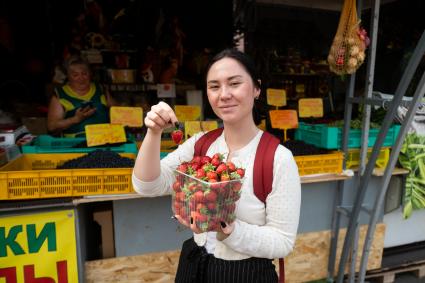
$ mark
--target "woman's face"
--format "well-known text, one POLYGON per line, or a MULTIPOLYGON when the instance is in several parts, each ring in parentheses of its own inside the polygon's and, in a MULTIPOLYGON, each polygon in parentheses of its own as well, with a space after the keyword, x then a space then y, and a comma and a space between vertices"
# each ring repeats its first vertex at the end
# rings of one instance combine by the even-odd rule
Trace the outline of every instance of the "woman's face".
POLYGON ((210 105, 217 116, 227 123, 235 123, 245 119, 252 119, 252 110, 254 102, 254 98, 260 94, 260 90, 254 86, 251 76, 239 62, 231 58, 223 58, 212 65, 207 74, 207 94, 210 105))
POLYGON ((86 66, 82 64, 74 64, 76 65, 72 65, 69 67, 68 76, 68 83, 71 87, 73 89, 78 91, 79 90, 87 90, 90 86, 90 72, 86 66))

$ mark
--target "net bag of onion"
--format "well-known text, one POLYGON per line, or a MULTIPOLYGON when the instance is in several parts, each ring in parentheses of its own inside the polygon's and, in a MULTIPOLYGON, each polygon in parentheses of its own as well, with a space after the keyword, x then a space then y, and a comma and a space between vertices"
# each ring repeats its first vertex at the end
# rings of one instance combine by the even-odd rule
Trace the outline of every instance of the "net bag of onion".
POLYGON ((369 39, 365 30, 360 27, 360 22, 357 15, 356 0, 345 0, 342 10, 337 31, 332 44, 327 60, 331 71, 339 75, 352 74, 361 66, 365 59, 365 50, 369 43, 369 39))

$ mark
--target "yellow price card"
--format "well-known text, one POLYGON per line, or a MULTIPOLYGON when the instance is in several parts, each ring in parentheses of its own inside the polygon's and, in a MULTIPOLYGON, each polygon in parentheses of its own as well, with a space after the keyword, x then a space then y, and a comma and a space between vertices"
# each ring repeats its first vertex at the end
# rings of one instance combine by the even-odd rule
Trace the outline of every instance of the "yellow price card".
POLYGON ((114 106, 110 108, 110 116, 111 124, 118 124, 131 127, 142 127, 143 125, 143 109, 140 107, 118 107, 114 106))
POLYGON ((86 133, 87 145, 89 147, 115 143, 126 142, 126 139, 124 127, 122 125, 100 124, 94 124, 90 125, 86 125, 85 128, 86 133))
POLYGON ((309 117, 323 117, 323 100, 320 98, 305 98, 303 99, 299 99, 298 105, 299 109, 299 117, 304 117, 302 118, 309 117))
POLYGON ((286 97, 286 90, 284 89, 274 89, 268 88, 266 93, 267 95, 267 104, 270 105, 279 107, 280 106, 284 106, 287 104, 286 97))
POLYGON ((184 123, 185 135, 185 139, 187 139, 191 137, 197 133, 201 131, 200 121, 187 121, 184 123))
POLYGON ((200 131, 207 132, 218 128, 218 124, 217 121, 187 121, 184 123, 185 131, 185 139, 187 139, 191 137, 197 133, 202 132, 200 131))
POLYGON ((200 106, 186 105, 175 105, 174 107, 175 113, 179 121, 183 122, 186 121, 191 121, 200 120, 201 110, 200 106))
POLYGON ((110 125, 110 138, 109 143, 113 144, 116 143, 121 143, 126 142, 126 136, 125 131, 123 125, 110 125))
POLYGON ((286 129, 297 128, 298 126, 298 122, 297 111, 295 110, 272 110, 270 111, 269 111, 271 123, 272 128, 282 129, 286 129))
POLYGON ((213 120, 209 121, 201 121, 201 130, 205 132, 213 130, 218 128, 218 122, 213 120))

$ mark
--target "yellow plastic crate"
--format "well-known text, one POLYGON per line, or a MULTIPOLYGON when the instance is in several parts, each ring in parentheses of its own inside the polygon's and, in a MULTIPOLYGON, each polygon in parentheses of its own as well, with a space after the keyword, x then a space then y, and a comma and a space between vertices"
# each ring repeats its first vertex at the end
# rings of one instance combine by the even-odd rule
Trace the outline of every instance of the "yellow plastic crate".
MULTIPOLYGON (((357 167, 360 165, 360 149, 351 149, 347 152, 346 167, 348 169, 349 169, 357 167)), ((389 160, 390 154, 390 148, 386 147, 387 148, 382 148, 379 153, 375 166, 378 168, 385 168, 389 160)), ((373 148, 369 148, 367 154, 367 158, 369 158, 371 154, 373 148)))
MULTIPOLYGON (((0 200, 32 199, 41 198, 66 197, 75 196, 106 194, 114 194, 129 193, 133 192, 132 184, 131 180, 132 168, 113 168, 91 169, 53 169, 71 159, 77 158, 85 154, 83 153, 70 153, 68 154, 25 154, 0 168, 0 200)), ((135 154, 125 153, 119 154, 124 157, 135 158, 135 154)))
POLYGON ((344 153, 336 151, 329 154, 313 155, 299 156, 295 156, 295 160, 298 166, 300 176, 301 175, 322 174, 327 173, 334 173, 338 174, 342 172, 343 154, 344 153))
POLYGON ((177 146, 172 140, 162 139, 161 142, 161 151, 164 152, 170 152, 174 150, 177 146))

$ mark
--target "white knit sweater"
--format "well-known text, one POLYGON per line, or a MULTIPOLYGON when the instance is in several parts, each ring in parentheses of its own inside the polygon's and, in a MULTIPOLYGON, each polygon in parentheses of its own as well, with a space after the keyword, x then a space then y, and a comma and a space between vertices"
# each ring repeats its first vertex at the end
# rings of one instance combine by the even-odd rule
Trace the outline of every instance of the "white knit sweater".
MULTIPOLYGON (((284 257, 292 251, 295 241, 299 220, 301 196, 301 185, 297 166, 291 152, 280 144, 277 149, 274 157, 273 174, 273 188, 266 200, 266 205, 254 195, 253 186, 253 168, 256 150, 263 131, 261 131, 244 147, 232 153, 232 161, 235 165, 246 169, 244 182, 241 191, 241 196, 236 208, 236 220, 233 232, 223 241, 216 240, 214 232, 203 233, 194 235, 195 242, 200 246, 206 246, 208 252, 214 253, 215 257, 227 260, 237 260, 252 257, 258 257, 271 259, 284 257)), ((149 197, 171 194, 171 189, 174 178, 173 170, 183 161, 190 161, 194 153, 194 144, 203 134, 201 133, 193 136, 171 153, 161 160, 161 176, 151 182, 144 182, 133 175, 133 187, 139 194, 149 197)), ((223 153, 227 156, 229 150, 225 141, 224 133, 212 143, 207 153, 208 157, 218 153, 223 153)))

